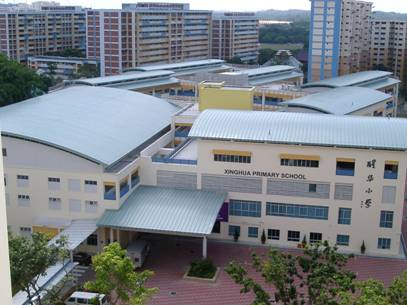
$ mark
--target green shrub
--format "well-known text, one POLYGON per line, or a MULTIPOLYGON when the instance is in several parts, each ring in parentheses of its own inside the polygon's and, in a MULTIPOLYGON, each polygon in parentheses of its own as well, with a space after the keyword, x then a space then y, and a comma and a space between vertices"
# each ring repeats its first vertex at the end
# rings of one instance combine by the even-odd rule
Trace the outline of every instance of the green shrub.
POLYGON ((191 265, 189 272, 188 271, 188 276, 195 277, 203 278, 207 278, 209 279, 214 277, 217 269, 214 265, 211 260, 207 259, 203 259, 201 260, 197 260, 192 262, 191 265))

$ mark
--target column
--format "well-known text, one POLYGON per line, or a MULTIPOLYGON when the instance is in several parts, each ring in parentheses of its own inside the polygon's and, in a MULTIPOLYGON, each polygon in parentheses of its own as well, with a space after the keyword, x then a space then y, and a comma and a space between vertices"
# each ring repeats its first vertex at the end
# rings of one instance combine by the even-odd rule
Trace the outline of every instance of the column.
POLYGON ((113 228, 110 228, 110 243, 113 243, 114 241, 114 235, 113 228))
POLYGON ((265 89, 262 89, 262 109, 264 112, 265 108, 265 89))
POLYGON ((120 235, 120 230, 116 230, 117 240, 117 241, 121 246, 120 235))
POLYGON ((203 257, 204 259, 207 258, 207 237, 205 236, 203 236, 203 246, 202 244, 203 257))

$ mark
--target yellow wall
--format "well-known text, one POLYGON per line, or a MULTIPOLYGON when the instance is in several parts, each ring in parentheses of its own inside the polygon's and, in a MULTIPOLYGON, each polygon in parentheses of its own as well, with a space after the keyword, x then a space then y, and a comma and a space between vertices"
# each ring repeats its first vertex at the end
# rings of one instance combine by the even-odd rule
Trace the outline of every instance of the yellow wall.
POLYGON ((48 235, 51 238, 55 237, 59 232, 59 229, 55 228, 48 227, 34 226, 33 227, 33 232, 36 233, 40 233, 48 235))
POLYGON ((253 94, 254 88, 223 87, 222 83, 218 83, 220 84, 214 85, 200 84, 199 89, 199 110, 202 111, 208 109, 230 109, 249 110, 253 110, 253 94))

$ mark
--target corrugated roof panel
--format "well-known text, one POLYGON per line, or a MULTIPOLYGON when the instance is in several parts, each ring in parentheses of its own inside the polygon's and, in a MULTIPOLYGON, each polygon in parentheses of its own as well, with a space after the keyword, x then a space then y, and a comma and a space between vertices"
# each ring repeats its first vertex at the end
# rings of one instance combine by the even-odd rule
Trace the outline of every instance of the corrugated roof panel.
POLYGON ((0 108, 0 121, 2 135, 13 136, 38 142, 68 151, 106 166, 114 163, 162 130, 171 123, 172 115, 179 111, 178 107, 164 100, 140 93, 119 89, 100 87, 76 86, 44 95, 5 107, 0 108))
POLYGON ((181 69, 194 68, 198 66, 211 65, 217 64, 220 65, 224 64, 225 62, 224 60, 216 59, 208 59, 204 60, 188 61, 176 63, 162 64, 156 64, 152 65, 140 66, 136 67, 138 70, 143 71, 168 70, 177 69, 181 69))
POLYGON ((192 235, 205 235, 210 234, 220 209, 226 197, 226 193, 219 193, 196 190, 186 190, 165 188, 148 186, 141 186, 135 190, 123 204, 119 210, 109 210, 104 213, 97 223, 98 227, 108 227, 137 230, 146 232, 156 232, 174 234, 180 233, 192 235))
POLYGON ((291 107, 299 107, 308 108, 327 113, 341 115, 349 114, 378 103, 383 102, 392 98, 392 96, 372 89, 361 87, 342 87, 333 89, 291 100, 281 103, 281 105, 291 107))
POLYGON ((236 111, 226 110, 204 110, 196 120, 189 134, 190 137, 224 140, 230 140, 278 143, 283 144, 297 144, 321 146, 330 146, 385 149, 394 150, 407 150, 407 120, 403 119, 357 116, 341 116, 321 114, 278 112, 236 111))

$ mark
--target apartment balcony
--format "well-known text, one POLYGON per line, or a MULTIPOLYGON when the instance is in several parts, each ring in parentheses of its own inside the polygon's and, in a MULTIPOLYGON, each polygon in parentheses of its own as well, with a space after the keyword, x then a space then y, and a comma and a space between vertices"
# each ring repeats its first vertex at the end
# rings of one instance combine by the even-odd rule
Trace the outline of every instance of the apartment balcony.
POLYGON ((173 164, 186 165, 197 165, 197 141, 190 140, 186 140, 185 142, 181 144, 166 155, 162 152, 163 153, 158 153, 152 157, 152 162, 157 163, 173 164))

